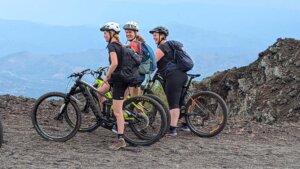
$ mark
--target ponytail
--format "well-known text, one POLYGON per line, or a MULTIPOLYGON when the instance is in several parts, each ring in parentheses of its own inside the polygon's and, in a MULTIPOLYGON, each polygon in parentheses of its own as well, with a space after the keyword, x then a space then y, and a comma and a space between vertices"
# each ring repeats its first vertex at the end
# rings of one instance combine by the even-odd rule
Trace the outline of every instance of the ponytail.
POLYGON ((111 36, 112 34, 114 35, 110 38, 115 38, 118 43, 121 44, 122 44, 121 41, 119 34, 113 31, 111 31, 111 36))
POLYGON ((114 36, 113 36, 117 41, 117 42, 121 44, 121 42, 119 34, 114 34, 114 36))
POLYGON ((138 41, 142 43, 145 43, 145 41, 143 37, 139 34, 137 34, 136 39, 138 41))

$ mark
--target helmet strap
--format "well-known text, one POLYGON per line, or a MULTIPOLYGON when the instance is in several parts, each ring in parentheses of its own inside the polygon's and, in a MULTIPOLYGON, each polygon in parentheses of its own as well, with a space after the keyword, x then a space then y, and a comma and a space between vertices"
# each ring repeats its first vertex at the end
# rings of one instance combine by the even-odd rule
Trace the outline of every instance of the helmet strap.
POLYGON ((161 40, 161 33, 159 33, 159 41, 157 46, 161 44, 162 41, 166 40, 166 38, 164 36, 161 40))
POLYGON ((158 46, 159 46, 162 40, 161 38, 161 34, 159 32, 159 38, 158 36, 159 40, 157 47, 158 46))
POLYGON ((113 36, 111 32, 112 31, 109 31, 110 37, 109 42, 107 43, 111 43, 112 39, 112 35, 113 36))

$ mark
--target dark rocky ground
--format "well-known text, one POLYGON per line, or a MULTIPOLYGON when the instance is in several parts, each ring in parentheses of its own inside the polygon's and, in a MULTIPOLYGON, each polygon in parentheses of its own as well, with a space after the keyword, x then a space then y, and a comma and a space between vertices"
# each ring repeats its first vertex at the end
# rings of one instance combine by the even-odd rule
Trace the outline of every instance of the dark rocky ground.
POLYGON ((186 132, 179 132, 179 136, 175 138, 164 138, 154 145, 146 147, 127 147, 119 152, 111 151, 108 147, 115 139, 115 135, 107 130, 100 128, 91 133, 79 133, 69 141, 62 143, 47 141, 41 138, 34 129, 31 122, 30 112, 35 100, 27 98, 6 95, 0 97, 0 115, 4 130, 4 143, 0 151, 0 168, 90 168, 273 168, 300 168, 300 124, 299 120, 300 108, 300 41, 292 39, 279 39, 276 43, 260 54, 258 60, 247 66, 216 73, 213 77, 206 78, 195 86, 195 90, 210 90, 219 93, 227 102, 230 112, 227 125, 223 132, 214 138, 200 138, 186 132))
POLYGON ((184 132, 180 132, 178 137, 174 138, 163 138, 160 142, 148 147, 128 147, 123 150, 115 152, 110 150, 108 147, 115 138, 114 134, 107 130, 100 128, 91 133, 79 133, 69 141, 62 143, 47 141, 43 139, 37 134, 32 125, 30 117, 30 111, 34 103, 34 99, 20 98, 12 96, 0 96, 0 112, 2 119, 4 130, 4 144, 0 151, 0 168, 10 168, 14 169, 19 168, 78 168, 300 168, 300 122, 281 122, 270 125, 253 121, 245 121, 238 119, 230 118, 227 126, 221 134, 213 138, 200 138, 189 133, 184 132))

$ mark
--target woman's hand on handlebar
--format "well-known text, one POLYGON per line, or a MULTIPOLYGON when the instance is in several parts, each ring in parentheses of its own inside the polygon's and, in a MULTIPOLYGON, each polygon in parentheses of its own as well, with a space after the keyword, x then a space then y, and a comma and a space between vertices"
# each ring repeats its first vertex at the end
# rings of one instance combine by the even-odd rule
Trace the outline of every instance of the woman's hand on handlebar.
POLYGON ((106 75, 104 79, 104 83, 108 83, 108 80, 111 78, 110 75, 106 75))

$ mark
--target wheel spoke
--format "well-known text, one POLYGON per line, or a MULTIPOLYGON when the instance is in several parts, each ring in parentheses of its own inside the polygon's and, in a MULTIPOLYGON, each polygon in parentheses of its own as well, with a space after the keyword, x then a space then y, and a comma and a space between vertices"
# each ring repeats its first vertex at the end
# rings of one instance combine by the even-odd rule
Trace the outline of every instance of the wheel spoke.
POLYGON ((225 103, 223 99, 221 97, 214 93, 210 92, 200 92, 199 94, 195 94, 188 103, 186 111, 186 119, 192 130, 196 135, 204 137, 210 137, 215 135, 222 131, 226 123, 227 112, 227 108, 225 103))
POLYGON ((80 124, 80 114, 78 114, 78 109, 74 103, 68 102, 70 103, 65 103, 65 94, 54 92, 43 95, 39 98, 36 103, 33 109, 32 114, 32 121, 35 128, 40 135, 44 138, 49 140, 60 141, 65 141, 69 139, 75 135, 79 128, 80 124), (75 125, 70 126, 67 121, 68 119, 73 121, 75 125), (69 114, 69 118, 64 118, 67 113, 69 114))

